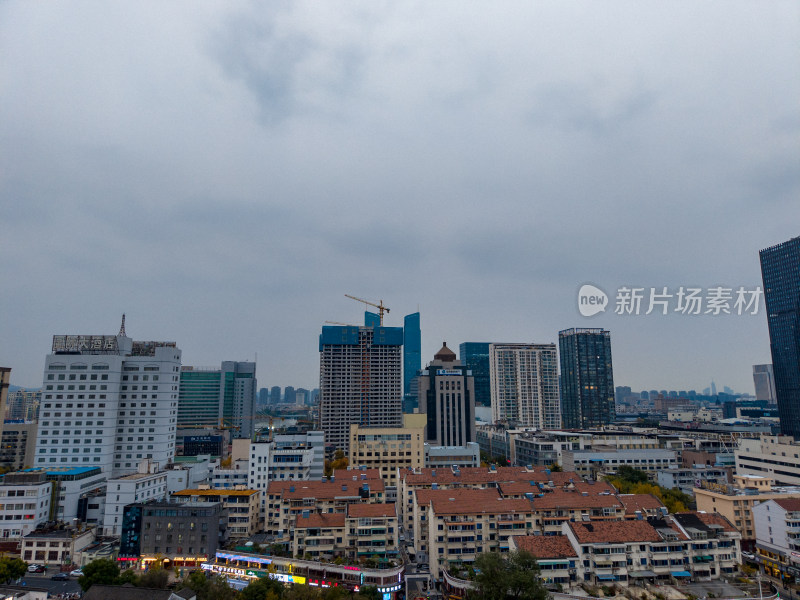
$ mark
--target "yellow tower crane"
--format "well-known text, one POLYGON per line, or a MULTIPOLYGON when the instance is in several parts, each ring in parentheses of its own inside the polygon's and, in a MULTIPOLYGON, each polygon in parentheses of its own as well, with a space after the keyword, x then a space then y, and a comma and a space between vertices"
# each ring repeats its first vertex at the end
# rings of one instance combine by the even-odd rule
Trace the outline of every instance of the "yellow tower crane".
POLYGON ((390 309, 383 304, 381 299, 378 304, 347 294, 344 295, 349 298, 363 303, 366 305, 371 306, 377 308, 379 312, 380 324, 381 328, 383 325, 383 318, 384 312, 389 313, 390 309))

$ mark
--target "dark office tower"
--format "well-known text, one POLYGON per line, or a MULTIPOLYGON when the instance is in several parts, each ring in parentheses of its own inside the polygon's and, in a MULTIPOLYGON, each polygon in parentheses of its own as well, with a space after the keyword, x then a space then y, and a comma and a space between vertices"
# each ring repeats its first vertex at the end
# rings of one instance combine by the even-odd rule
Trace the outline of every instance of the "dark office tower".
POLYGON ((471 370, 474 379, 475 393, 475 405, 484 406, 491 406, 490 368, 489 351, 489 343, 464 342, 459 345, 459 352, 461 363, 471 370))
POLYGON ((602 329, 573 328, 559 332, 559 348, 562 384, 561 399, 563 426, 568 429, 582 429, 593 428, 608 424, 615 420, 614 388, 610 336, 610 332, 602 329))
POLYGON ((270 404, 275 405, 279 404, 281 400, 281 388, 278 386, 273 386, 270 391, 270 404))
POLYGON ((426 441, 433 446, 463 446, 476 441, 476 436, 473 377, 468 374, 468 369, 457 360, 455 354, 444 344, 418 378, 419 390, 419 412, 427 414, 426 441))
POLYGON ((294 404, 296 400, 296 395, 295 390, 293 386, 288 386, 284 388, 284 393, 283 402, 287 404, 294 404))
POLYGON ((412 382, 421 368, 421 336, 420 313, 418 312, 404 316, 403 375, 403 393, 404 405, 413 404, 417 399, 417 394, 416 390, 412 390, 412 382))
POLYGON ((785 242, 760 251, 761 267, 770 340, 773 370, 781 433, 800 440, 800 236, 785 242))
POLYGON ((402 427, 402 356, 403 330, 399 327, 323 326, 319 341, 320 360, 319 415, 320 429, 325 432, 325 443, 343 451, 347 454, 349 447, 350 424, 357 424, 363 427, 402 427))

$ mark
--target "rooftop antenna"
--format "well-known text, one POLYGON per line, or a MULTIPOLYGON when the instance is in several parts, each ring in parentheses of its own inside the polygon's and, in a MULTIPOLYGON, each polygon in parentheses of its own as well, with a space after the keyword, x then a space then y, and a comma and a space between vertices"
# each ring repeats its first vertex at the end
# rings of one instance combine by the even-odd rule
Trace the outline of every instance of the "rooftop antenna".
POLYGON ((120 330, 118 334, 119 337, 127 337, 125 329, 125 315, 123 312, 122 317, 120 330))

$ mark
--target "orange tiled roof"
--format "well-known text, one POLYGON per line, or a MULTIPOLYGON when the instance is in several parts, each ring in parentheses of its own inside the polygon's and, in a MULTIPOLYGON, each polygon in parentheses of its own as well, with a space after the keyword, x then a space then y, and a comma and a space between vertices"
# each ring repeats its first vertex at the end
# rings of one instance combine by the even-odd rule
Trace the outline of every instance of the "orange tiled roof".
POLYGON ((362 479, 362 475, 365 475, 367 480, 374 479, 382 479, 380 469, 376 468, 368 468, 363 470, 355 467, 351 469, 338 469, 334 470, 333 475, 337 483, 340 479, 343 481, 348 480, 353 481, 362 479))
POLYGON ((439 497, 448 498, 462 495, 466 491, 472 493, 473 496, 477 496, 476 492, 480 493, 481 497, 489 501, 500 498, 500 492, 495 488, 467 490, 436 490, 426 488, 415 490, 416 503, 426 508, 433 499, 439 497))
POLYGON ((504 499, 494 494, 494 490, 459 490, 455 494, 453 490, 435 490, 436 494, 432 495, 430 501, 435 515, 480 514, 533 513, 533 509, 530 501, 523 499, 504 499))
POLYGON ((318 528, 345 528, 345 515, 342 513, 318 513, 314 512, 305 517, 298 515, 295 521, 295 529, 318 528))
POLYGON ((347 508, 347 516, 356 518, 365 517, 396 517, 396 509, 394 503, 374 503, 370 504, 362 503, 349 504, 347 508))
POLYGON ((569 522, 569 527, 574 533, 579 543, 619 543, 651 541, 656 542, 661 541, 661 537, 652 525, 645 521, 631 520, 617 521, 569 522))
POLYGON ((382 479, 371 479, 356 482, 351 480, 339 481, 273 481, 268 484, 267 494, 280 494, 282 498, 306 498, 329 499, 358 496, 360 490, 364 484, 368 485, 371 493, 384 491, 385 487, 382 479))
POLYGON ((537 510, 546 509, 571 508, 622 508, 622 504, 616 496, 612 495, 583 495, 582 493, 574 491, 554 491, 539 498, 534 498, 533 505, 537 510))
POLYGON ((633 515, 637 511, 644 513, 662 508, 664 505, 660 500, 651 494, 620 494, 619 498, 625 508, 626 514, 633 515))
POLYGON ((538 558, 566 558, 577 557, 577 554, 566 535, 545 536, 532 536, 513 536, 514 542, 518 550, 529 552, 538 558))

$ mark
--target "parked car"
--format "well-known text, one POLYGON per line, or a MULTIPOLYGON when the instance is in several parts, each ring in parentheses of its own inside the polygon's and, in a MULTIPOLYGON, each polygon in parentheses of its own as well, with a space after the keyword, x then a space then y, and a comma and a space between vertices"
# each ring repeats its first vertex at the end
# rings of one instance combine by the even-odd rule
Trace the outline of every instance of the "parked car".
POLYGON ((28 572, 35 573, 43 572, 45 571, 45 567, 41 565, 36 564, 32 564, 28 566, 28 572))
POLYGON ((69 573, 70 577, 81 577, 83 574, 81 569, 75 569, 69 573))
POLYGON ((751 560, 753 560, 755 559, 755 555, 752 553, 744 551, 742 551, 741 554, 744 558, 751 560))
POLYGON ((51 576, 51 580, 58 581, 68 581, 70 576, 66 573, 60 572, 51 576))

